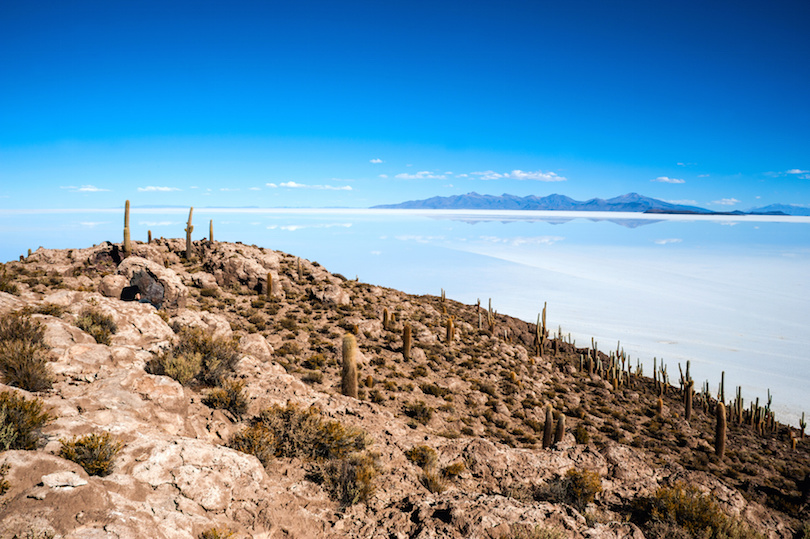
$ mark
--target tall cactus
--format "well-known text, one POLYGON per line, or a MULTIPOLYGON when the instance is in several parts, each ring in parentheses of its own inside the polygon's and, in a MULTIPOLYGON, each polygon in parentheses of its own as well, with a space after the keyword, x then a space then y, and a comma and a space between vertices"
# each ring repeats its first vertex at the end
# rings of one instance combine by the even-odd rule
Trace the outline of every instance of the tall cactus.
POLYGON ((718 458, 723 459, 725 451, 726 439, 726 412, 724 402, 718 402, 716 410, 716 422, 715 445, 715 452, 718 458))
POLYGON ((403 359, 406 361, 410 360, 411 344, 412 339, 411 336, 411 328, 409 324, 405 324, 403 328, 402 345, 402 349, 403 359))
POLYGON ((266 298, 269 300, 272 296, 272 287, 273 283, 272 274, 271 272, 267 272, 266 281, 266 298))
POLYGON ((152 243, 152 234, 151 230, 148 230, 148 239, 147 243, 150 244, 152 243))
POLYGON ((388 330, 389 325, 390 323, 389 312, 387 308, 383 308, 383 314, 382 325, 384 330, 388 330))
POLYGON ((452 317, 448 317, 446 323, 446 341, 449 345, 454 339, 455 329, 453 319, 452 317))
POLYGON ((554 444, 556 445, 562 442, 564 436, 565 430, 565 416, 563 413, 559 413, 557 420, 554 440, 554 444))
POLYGON ((213 220, 210 220, 209 223, 209 241, 212 242, 214 241, 213 226, 213 220))
POLYGON ((693 405, 693 392, 694 380, 689 379, 686 384, 685 403, 685 418, 688 422, 691 418, 693 405))
POLYGON ((130 202, 129 200, 126 200, 125 205, 125 209, 123 239, 123 250, 124 256, 129 256, 132 252, 130 236, 129 218, 130 202))
POLYGON ((544 449, 551 446, 553 441, 555 427, 554 424, 552 408, 551 404, 546 404, 546 412, 543 436, 543 440, 542 444, 544 449))
POLYGON ((357 345, 355 337, 350 334, 346 334, 343 340, 343 355, 342 368, 341 391, 343 395, 352 397, 356 399, 358 395, 357 349, 357 345))
POLYGON ((192 236, 193 228, 192 221, 193 207, 191 207, 190 210, 186 230, 185 228, 186 236, 186 246, 185 257, 187 260, 191 260, 193 256, 192 247, 192 236))

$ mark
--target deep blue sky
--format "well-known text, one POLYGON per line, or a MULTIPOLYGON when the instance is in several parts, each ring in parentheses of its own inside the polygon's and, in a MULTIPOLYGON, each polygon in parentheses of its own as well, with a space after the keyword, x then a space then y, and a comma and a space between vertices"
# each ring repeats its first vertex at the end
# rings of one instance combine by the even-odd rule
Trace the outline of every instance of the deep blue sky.
POLYGON ((0 208, 119 208, 128 197, 134 205, 170 204, 202 206, 365 206, 468 192, 613 197, 630 191, 716 209, 744 209, 776 202, 810 205, 810 4, 806 0, 763 2, 652 2, 648 1, 484 2, 203 2, 57 2, 0 0, 0 208))

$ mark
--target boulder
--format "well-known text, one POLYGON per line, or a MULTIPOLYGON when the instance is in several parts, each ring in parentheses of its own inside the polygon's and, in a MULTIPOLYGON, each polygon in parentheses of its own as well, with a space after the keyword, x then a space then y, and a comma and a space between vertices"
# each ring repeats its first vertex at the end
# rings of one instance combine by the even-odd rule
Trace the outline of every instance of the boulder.
POLYGON ((117 273, 126 277, 130 286, 137 286, 143 299, 147 300, 158 308, 168 308, 172 309, 185 307, 188 295, 188 290, 178 275, 173 271, 145 258, 130 256, 118 266, 117 273))
POLYGON ((122 290, 130 284, 125 276, 116 274, 112 274, 103 277, 99 285, 99 290, 104 296, 119 299, 122 297, 122 290))

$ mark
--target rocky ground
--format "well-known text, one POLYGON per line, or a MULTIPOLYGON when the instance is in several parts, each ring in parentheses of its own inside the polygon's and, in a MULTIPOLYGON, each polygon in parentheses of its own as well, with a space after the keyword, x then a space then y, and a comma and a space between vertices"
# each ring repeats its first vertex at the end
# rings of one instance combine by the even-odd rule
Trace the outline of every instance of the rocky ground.
POLYGON ((724 458, 715 456, 716 395, 695 392, 692 418, 684 419, 684 390, 673 365, 668 365, 670 384, 657 384, 621 361, 621 353, 596 353, 541 330, 542 346, 535 325, 437 296, 415 296, 334 275, 316 263, 252 245, 196 241, 192 260, 185 260, 185 242, 160 239, 149 244, 135 243, 128 257, 110 242, 86 249, 38 251, 1 269, 0 316, 17 311, 43 325, 54 386, 36 394, 0 384, 0 390, 41 399, 55 419, 42 428, 43 440, 36 450, 8 450, 0 454, 9 488, 0 499, 0 537, 145 537, 166 538, 215 537, 213 529, 232 531, 235 537, 481 538, 555 537, 588 538, 697 537, 698 532, 651 517, 650 509, 666 487, 694 486, 745 531, 716 537, 810 537, 808 498, 810 444, 798 431, 771 421, 761 408, 762 422, 730 416, 724 458), (277 457, 265 462, 227 446, 262 409, 290 403, 318 407, 326 418, 366 431, 378 468, 369 500, 349 505, 337 501, 311 476, 313 461, 302 457, 277 457), (211 389, 195 382, 182 385, 170 377, 153 374, 148 365, 172 347, 182 329, 195 327, 216 339, 238 341, 239 358, 230 377, 243 383, 248 399, 247 413, 238 415, 203 404, 211 389), (122 443, 111 475, 91 476, 78 464, 59 456, 64 439, 106 431, 122 443), (342 343, 347 332, 357 336, 360 387, 357 399, 341 395, 342 343), (108 344, 100 344, 76 323, 88 309, 111 316, 117 327, 108 344), (148 296, 144 276, 159 285, 159 306, 119 299, 126 286, 139 285, 148 296), (561 440, 543 448, 547 404, 554 409, 553 427, 564 417, 561 440), (595 498, 572 486, 576 473, 596 477, 595 498), (422 467, 411 450, 435 451, 434 462, 422 467), (412 329, 410 358, 402 357, 404 325, 412 329))

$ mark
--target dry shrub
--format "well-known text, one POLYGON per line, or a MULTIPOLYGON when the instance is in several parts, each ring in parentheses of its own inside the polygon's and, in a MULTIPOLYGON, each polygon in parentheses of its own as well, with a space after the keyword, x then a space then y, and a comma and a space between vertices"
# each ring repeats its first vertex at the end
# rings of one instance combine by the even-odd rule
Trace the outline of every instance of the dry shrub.
POLYGON ((227 539, 233 536, 234 532, 228 529, 212 528, 204 531, 198 536, 198 539, 227 539))
POLYGON ((301 458, 314 461, 308 475, 311 480, 323 485, 333 498, 344 506, 367 500, 374 492, 373 479, 378 474, 377 456, 359 453, 371 443, 367 435, 363 430, 345 426, 337 421, 326 420, 318 408, 312 407, 304 409, 294 404, 288 404, 283 407, 276 405, 261 412, 251 420, 250 425, 232 437, 228 445, 237 450, 254 455, 266 466, 273 457, 301 458))
POLYGON ((454 479, 460 475, 466 468, 465 462, 459 461, 442 468, 441 472, 443 477, 449 479, 454 479))
POLYGON ((27 399, 13 392, 5 391, 0 393, 0 441, 5 449, 35 450, 39 445, 41 438, 41 429, 49 422, 55 418, 43 409, 43 403, 39 398, 27 399))
POLYGON ((0 341, 0 373, 3 383, 33 392, 45 391, 52 387, 53 379, 49 367, 45 349, 41 345, 19 340, 12 340, 8 341, 0 341))
POLYGON ((433 467, 426 467, 423 471, 420 481, 431 493, 440 493, 444 491, 446 487, 445 483, 440 473, 433 467))
POLYGON ((0 316, 0 341, 9 341, 13 340, 26 342, 33 345, 44 346, 44 327, 39 323, 18 312, 13 312, 0 316))
POLYGON ((595 496, 602 491, 601 479, 598 473, 586 469, 580 470, 573 468, 566 473, 567 486, 566 487, 568 501, 575 507, 579 509, 584 509, 587 505, 595 500, 595 496))
POLYGON ((19 289, 14 281, 14 274, 9 275, 4 264, 0 269, 0 292, 4 292, 15 295, 19 294, 19 289))
POLYGON ((408 416, 424 424, 427 424, 433 416, 434 409, 426 404, 422 401, 417 401, 413 403, 408 403, 404 405, 404 413, 408 416))
POLYGON ((330 460, 315 464, 308 472, 308 478, 321 485, 331 497, 345 507, 369 500, 376 490, 374 483, 380 469, 377 455, 369 453, 363 454, 354 454, 344 458, 330 460))
POLYGON ((182 384, 187 385, 195 381, 210 387, 218 387, 222 385, 227 376, 233 373, 235 365, 239 358, 237 342, 233 340, 215 339, 200 328, 194 327, 180 328, 178 343, 169 351, 164 353, 150 361, 147 366, 147 371, 153 374, 170 376, 182 384))
POLYGON ((114 459, 123 446, 122 441, 114 440, 110 433, 106 432, 101 434, 91 434, 69 440, 64 439, 60 440, 62 444, 59 455, 80 465, 89 475, 106 476, 112 473, 114 466, 114 459))
POLYGON ((641 516, 642 523, 650 533, 658 536, 675 537, 698 537, 708 539, 761 539, 761 535, 752 530, 741 519, 730 517, 724 513, 717 502, 710 496, 702 493, 697 487, 680 482, 671 487, 660 487, 653 496, 637 503, 636 514, 641 516))
POLYGON ((405 452, 406 458, 416 465, 422 468, 426 468, 435 466, 437 459, 436 451, 432 448, 426 445, 418 445, 405 452))
POLYGON ((0 497, 4 495, 11 487, 11 485, 5 478, 10 468, 9 464, 5 462, 0 466, 0 497))
POLYGON ((89 308, 85 308, 82 312, 77 321, 76 326, 89 334, 95 339, 98 344, 111 345, 111 335, 117 331, 117 327, 111 316, 106 315, 95 309, 89 308))
POLYGON ((239 418, 246 413, 248 405, 248 399, 247 394, 244 390, 244 382, 233 380, 228 380, 223 383, 222 387, 218 388, 213 388, 203 399, 203 403, 211 408, 229 410, 235 417, 239 418))

